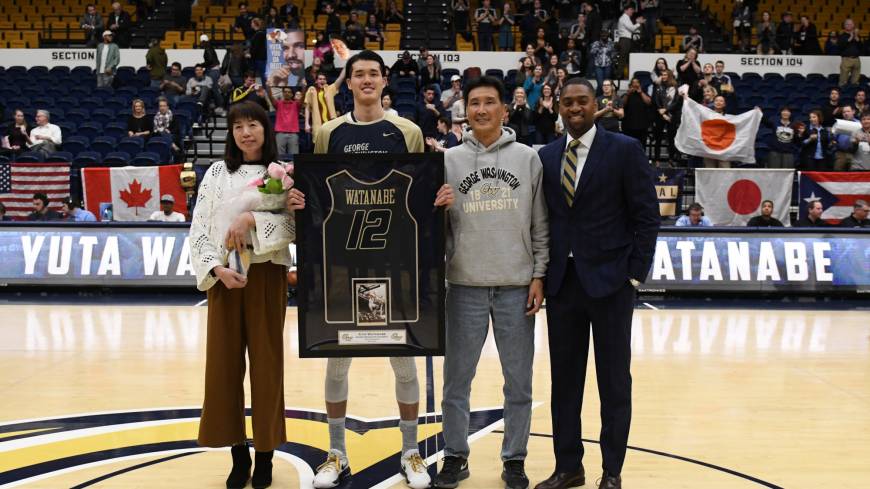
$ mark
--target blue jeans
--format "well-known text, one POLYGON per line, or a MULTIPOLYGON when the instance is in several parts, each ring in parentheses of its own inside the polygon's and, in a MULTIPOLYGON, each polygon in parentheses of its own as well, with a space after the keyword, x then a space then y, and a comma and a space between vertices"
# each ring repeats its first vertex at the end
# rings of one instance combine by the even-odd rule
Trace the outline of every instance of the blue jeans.
POLYGON ((505 381, 503 391, 505 395, 504 410, 505 430, 501 454, 502 461, 526 459, 530 427, 532 398, 532 368, 534 352, 534 317, 526 316, 525 306, 528 295, 528 286, 474 287, 449 284, 447 294, 447 315, 446 352, 444 364, 444 388, 442 406, 445 455, 468 458, 470 451, 468 440, 471 386, 492 317, 493 330, 505 381))
POLYGON ((595 66, 595 76, 597 83, 596 91, 596 95, 599 96, 603 94, 602 85, 604 80, 610 78, 611 70, 611 66, 601 67, 595 66))

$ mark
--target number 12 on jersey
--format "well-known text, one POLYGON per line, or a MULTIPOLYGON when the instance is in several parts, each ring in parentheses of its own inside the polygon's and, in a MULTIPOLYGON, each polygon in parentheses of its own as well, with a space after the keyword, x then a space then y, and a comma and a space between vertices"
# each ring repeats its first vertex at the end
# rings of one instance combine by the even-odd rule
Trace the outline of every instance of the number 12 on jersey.
POLYGON ((392 215, 392 211, 388 209, 370 209, 366 210, 360 209, 354 212, 346 244, 346 250, 374 250, 385 249, 387 243, 386 236, 388 232, 392 215))

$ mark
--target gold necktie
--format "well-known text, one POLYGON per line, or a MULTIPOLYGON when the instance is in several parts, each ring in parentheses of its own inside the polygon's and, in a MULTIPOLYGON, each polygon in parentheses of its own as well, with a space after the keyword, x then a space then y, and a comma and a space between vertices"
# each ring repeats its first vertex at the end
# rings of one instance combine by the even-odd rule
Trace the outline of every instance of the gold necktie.
POLYGON ((577 177, 577 148, 580 144, 579 139, 574 139, 569 144, 565 156, 565 163, 561 182, 569 208, 573 205, 575 190, 575 184, 577 177))

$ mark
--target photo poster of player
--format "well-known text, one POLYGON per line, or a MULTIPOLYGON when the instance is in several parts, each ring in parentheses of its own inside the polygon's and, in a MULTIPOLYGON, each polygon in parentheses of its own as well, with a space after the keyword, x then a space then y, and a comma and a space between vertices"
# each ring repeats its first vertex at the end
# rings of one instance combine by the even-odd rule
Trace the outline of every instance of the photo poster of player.
POLYGON ((300 357, 407 356, 441 356, 444 351, 445 314, 445 210, 433 205, 437 192, 444 181, 443 153, 399 154, 298 154, 294 167, 295 186, 306 195, 306 207, 296 213, 298 276, 297 293, 300 357))
POLYGON ((266 77, 270 86, 274 88, 281 87, 300 87, 304 84, 305 76, 305 36, 303 31, 298 29, 282 29, 268 28, 267 33, 266 49, 267 54, 266 77))
POLYGON ((355 324, 358 326, 386 326, 388 323, 389 297, 389 279, 367 279, 354 279, 352 283, 356 296, 355 324))

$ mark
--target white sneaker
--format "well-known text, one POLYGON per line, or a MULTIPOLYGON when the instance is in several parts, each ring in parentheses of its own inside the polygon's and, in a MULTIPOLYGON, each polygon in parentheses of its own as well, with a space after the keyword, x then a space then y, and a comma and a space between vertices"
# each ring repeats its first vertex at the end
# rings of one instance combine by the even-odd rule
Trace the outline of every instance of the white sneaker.
POLYGON ((327 460, 317 468, 317 472, 313 481, 313 487, 317 489, 327 489, 335 487, 351 474, 345 454, 338 450, 331 449, 328 453, 327 460))
POLYGON ((430 487, 431 480, 427 470, 426 464, 420 455, 418 450, 408 450, 401 458, 401 472, 405 477, 408 486, 414 489, 424 489, 430 487))

